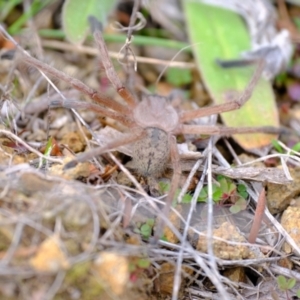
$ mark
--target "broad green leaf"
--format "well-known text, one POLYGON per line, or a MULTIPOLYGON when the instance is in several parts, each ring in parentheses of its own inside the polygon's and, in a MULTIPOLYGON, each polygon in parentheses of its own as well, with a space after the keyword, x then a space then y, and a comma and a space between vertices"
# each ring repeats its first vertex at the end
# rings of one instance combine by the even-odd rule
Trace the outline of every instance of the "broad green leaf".
POLYGON ((140 231, 143 236, 147 238, 151 235, 152 229, 152 227, 147 224, 143 224, 140 229, 140 231))
POLYGON ((88 16, 94 16, 101 22, 105 24, 108 14, 112 11, 118 1, 114 0, 66 0, 63 7, 62 18, 63 28, 66 35, 69 41, 75 44, 81 44, 85 39, 89 29, 88 16))
MULTIPOLYGON (((218 104, 228 101, 228 94, 239 94, 243 92, 254 72, 254 67, 224 69, 218 66, 214 60, 219 59, 225 60, 238 58, 241 52, 250 49, 250 38, 244 22, 239 15, 227 10, 203 4, 199 1, 187 0, 182 0, 182 4, 184 8, 187 27, 197 64, 205 84, 215 103, 218 104)), ((241 109, 225 113, 221 116, 225 125, 232 127, 246 127, 273 126, 278 127, 279 123, 278 112, 276 108, 273 90, 270 82, 261 79, 258 85, 257 85, 251 98, 241 109)), ((252 149, 268 145, 277 136, 262 134, 233 135, 235 139, 244 149, 252 149)))
POLYGON ((292 148, 292 150, 293 150, 297 152, 299 152, 300 150, 300 143, 299 142, 295 144, 292 148))
POLYGON ((283 290, 286 288, 286 284, 287 280, 286 279, 283 275, 279 275, 277 278, 277 283, 279 288, 283 290))
POLYGON ((192 77, 191 70, 187 69, 173 68, 168 68, 167 72, 166 73, 166 78, 169 83, 177 87, 179 87, 186 84, 190 84, 192 80, 192 77))
POLYGON ((187 193, 188 194, 185 194, 182 198, 181 204, 182 203, 191 203, 192 197, 192 195, 187 193))
POLYGON ((279 144, 277 140, 272 140, 271 142, 275 150, 279 153, 284 153, 284 150, 280 144, 279 144))
POLYGON ((229 209, 231 213, 235 214, 241 211, 241 207, 240 206, 235 204, 236 205, 232 205, 229 209))
POLYGON ((287 280, 287 289, 291 289, 295 286, 296 282, 296 279, 295 278, 291 278, 287 280))
POLYGON ((148 259, 143 258, 139 259, 137 264, 139 268, 144 268, 144 269, 148 268, 151 264, 150 260, 148 259))
POLYGON ((248 191, 247 190, 247 187, 243 184, 238 184, 237 189, 239 193, 244 192, 248 191))

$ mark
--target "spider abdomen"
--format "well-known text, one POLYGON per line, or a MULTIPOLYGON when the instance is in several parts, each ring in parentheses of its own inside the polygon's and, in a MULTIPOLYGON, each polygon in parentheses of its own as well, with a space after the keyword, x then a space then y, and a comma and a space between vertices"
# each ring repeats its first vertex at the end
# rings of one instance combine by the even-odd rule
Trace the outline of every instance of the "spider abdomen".
POLYGON ((153 127, 149 127, 144 130, 148 133, 146 137, 134 143, 132 151, 133 163, 136 170, 140 175, 145 176, 157 176, 161 174, 164 170, 169 160, 170 153, 169 142, 168 134, 164 131, 158 128, 153 127))

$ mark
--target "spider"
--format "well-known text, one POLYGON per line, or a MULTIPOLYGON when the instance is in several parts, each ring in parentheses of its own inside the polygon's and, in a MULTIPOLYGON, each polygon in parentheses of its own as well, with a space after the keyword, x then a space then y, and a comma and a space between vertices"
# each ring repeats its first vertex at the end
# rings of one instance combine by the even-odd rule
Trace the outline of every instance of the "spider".
POLYGON ((60 106, 70 108, 83 108, 93 110, 101 115, 114 119, 127 127, 128 131, 123 137, 108 144, 77 156, 76 159, 67 164, 67 168, 125 144, 132 144, 132 156, 136 172, 145 177, 157 177, 163 173, 170 159, 174 170, 170 188, 163 213, 167 217, 179 182, 181 171, 179 154, 177 148, 176 135, 181 134, 229 135, 233 134, 258 132, 269 133, 278 133, 278 129, 271 127, 254 127, 235 128, 216 126, 209 126, 189 125, 185 123, 194 119, 239 109, 251 96, 252 92, 260 77, 263 70, 264 64, 260 62, 248 85, 238 99, 222 104, 196 109, 192 111, 179 111, 164 97, 156 95, 143 95, 140 101, 122 84, 114 68, 100 30, 95 25, 93 35, 107 76, 119 95, 124 99, 124 104, 108 97, 89 87, 82 82, 34 58, 28 55, 23 55, 22 59, 28 64, 54 77, 69 83, 72 87, 89 96, 95 103, 69 100, 53 101, 50 106, 60 106))

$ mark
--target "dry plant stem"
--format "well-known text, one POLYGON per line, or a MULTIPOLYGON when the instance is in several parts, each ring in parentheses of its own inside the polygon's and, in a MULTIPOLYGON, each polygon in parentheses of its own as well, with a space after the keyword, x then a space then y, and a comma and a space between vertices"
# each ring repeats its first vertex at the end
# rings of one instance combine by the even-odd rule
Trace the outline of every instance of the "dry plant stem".
POLYGON ((66 274, 66 272, 62 270, 60 270, 57 274, 52 284, 49 289, 43 297, 42 299, 45 300, 49 300, 53 299, 58 291, 62 285, 66 274))
POLYGON ((62 160, 60 159, 58 159, 47 156, 44 155, 37 150, 30 146, 20 138, 14 134, 9 131, 4 130, 0 129, 0 134, 3 134, 9 137, 10 138, 14 139, 16 142, 21 144, 27 149, 31 152, 36 154, 39 157, 45 159, 49 161, 58 163, 62 164, 62 160))
POLYGON ((132 38, 133 30, 137 17, 138 10, 140 6, 140 0, 135 0, 129 24, 128 29, 127 35, 127 39, 130 41, 132 38))
POLYGON ((212 175, 212 153, 214 144, 213 142, 213 138, 211 137, 209 141, 208 148, 208 157, 207 170, 208 192, 208 196, 207 217, 207 232, 206 230, 207 238, 206 236, 207 242, 207 249, 209 256, 209 263, 210 267, 215 274, 216 278, 220 276, 217 266, 213 249, 213 211, 214 207, 213 198, 212 175))
POLYGON ((248 239, 248 242, 254 244, 258 235, 259 230, 261 226, 262 221, 266 204, 265 188, 263 187, 259 195, 256 208, 252 226, 250 232, 248 239))
MULTIPOLYGON (((175 272, 173 288, 172 299, 176 300, 178 296, 181 279, 181 268, 183 257, 183 253, 186 247, 188 232, 189 228, 192 218, 193 212, 195 209, 197 203, 197 199, 201 191, 202 190, 206 172, 202 172, 202 174, 198 184, 197 185, 195 192, 191 201, 191 206, 186 221, 183 234, 181 247, 180 247, 178 256, 176 264, 176 268, 175 272)), ((207 163, 206 163, 204 167, 204 169, 206 169, 207 163)))
MULTIPOLYGON (((81 46, 75 46, 65 42, 53 40, 42 40, 42 45, 47 48, 66 51, 86 54, 94 56, 98 56, 99 54, 97 49, 91 47, 85 46, 79 45, 81 46)), ((129 56, 128 59, 130 61, 135 61, 139 63, 151 64, 156 65, 160 65, 168 67, 175 67, 185 69, 195 69, 196 67, 195 63, 188 62, 172 61, 158 59, 146 57, 137 56, 133 57, 129 56)), ((109 56, 112 58, 118 59, 120 55, 116 52, 109 51, 109 56)))
MULTIPOLYGON (((128 62, 129 62, 128 57, 130 56, 130 52, 131 53, 134 59, 134 71, 138 70, 137 69, 137 63, 135 59, 135 54, 133 50, 131 48, 131 44, 133 37, 133 31, 135 27, 135 22, 136 24, 137 17, 140 13, 139 14, 138 10, 140 6, 140 0, 135 0, 130 19, 129 25, 127 29, 127 38, 124 47, 125 52, 124 57, 126 61, 127 65, 129 65, 128 62)), ((141 29, 146 25, 146 21, 145 20, 137 27, 140 29, 141 29)), ((122 49, 122 47, 120 51, 121 53, 122 49)))

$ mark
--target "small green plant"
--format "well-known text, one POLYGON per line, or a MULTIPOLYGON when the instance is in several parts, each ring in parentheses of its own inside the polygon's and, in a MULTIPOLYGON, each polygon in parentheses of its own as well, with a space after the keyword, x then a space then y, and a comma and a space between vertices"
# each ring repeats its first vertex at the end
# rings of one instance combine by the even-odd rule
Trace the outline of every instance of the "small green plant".
POLYGON ((272 140, 272 144, 275 150, 279 153, 284 153, 284 151, 282 147, 278 142, 277 140, 272 140))
MULTIPOLYGON (((248 197, 248 192, 247 194, 246 186, 242 184, 235 184, 233 180, 222 175, 218 175, 216 179, 217 182, 212 185, 212 189, 213 191, 212 195, 213 201, 217 204, 227 205, 231 205, 230 210, 233 213, 237 213, 240 211, 245 209, 247 204, 246 198, 248 197)), ((199 196, 197 200, 199 202, 207 202, 208 198, 208 186, 205 186, 201 191, 199 196)), ((165 193, 169 191, 170 185, 166 183, 160 182, 159 187, 161 192, 165 193)), ((187 192, 182 199, 182 203, 190 203, 193 196, 187 192)), ((175 195, 175 199, 180 194, 180 189, 178 189, 175 195)))
MULTIPOLYGON (((287 278, 282 275, 279 275, 277 278, 277 283, 280 290, 284 291, 286 295, 286 299, 288 300, 292 299, 289 296, 288 291, 292 289, 295 285, 296 283, 296 279, 292 278, 287 279, 287 278)), ((300 297, 300 291, 299 289, 296 293, 296 295, 299 299, 300 297)))
POLYGON ((143 272, 151 267, 151 262, 149 258, 143 257, 132 257, 129 265, 130 277, 130 281, 132 282, 136 282, 143 272))
POLYGON ((300 150, 300 142, 296 143, 294 146, 293 144, 292 150, 297 151, 295 152, 299 152, 300 150))
MULTIPOLYGON (((170 184, 163 182, 159 182, 159 191, 163 194, 167 193, 168 192, 170 188, 170 184)), ((188 193, 184 195, 182 199, 182 203, 190 203, 192 199, 192 195, 188 193)), ((175 198, 176 200, 178 196, 181 190, 177 188, 174 199, 175 198)), ((173 202, 173 205, 176 205, 176 201, 175 199, 173 202)))
POLYGON ((151 236, 155 221, 154 219, 149 218, 145 223, 141 224, 134 231, 142 236, 142 238, 143 238, 148 240, 151 236))
MULTIPOLYGON (((279 153, 283 153, 285 152, 283 148, 278 142, 277 140, 272 140, 272 144, 275 150, 279 153)), ((290 148, 293 150, 297 152, 299 152, 300 150, 300 142, 296 143, 290 148)))
MULTIPOLYGON (((246 208, 247 203, 246 199, 248 196, 245 185, 241 184, 236 185, 230 178, 225 177, 221 175, 217 175, 217 182, 212 185, 212 197, 214 202, 219 204, 226 205, 226 204, 231 205, 230 210, 233 213, 237 213, 242 210, 246 208)), ((205 186, 201 191, 197 202, 207 202, 208 196, 208 186, 205 186)))

